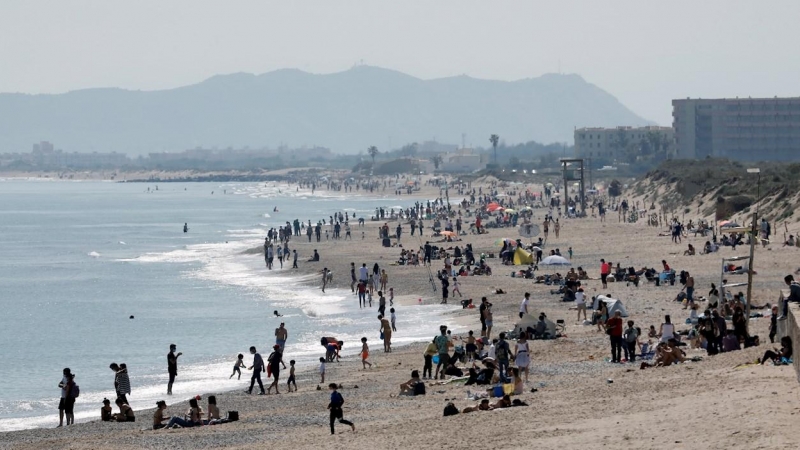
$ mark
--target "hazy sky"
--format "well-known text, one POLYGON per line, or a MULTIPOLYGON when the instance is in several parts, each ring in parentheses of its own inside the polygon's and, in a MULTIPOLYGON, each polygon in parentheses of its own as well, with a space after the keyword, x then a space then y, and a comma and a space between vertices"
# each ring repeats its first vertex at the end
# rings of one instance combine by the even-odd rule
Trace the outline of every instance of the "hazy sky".
POLYGON ((346 70, 357 62, 399 70, 424 79, 464 74, 479 78, 514 80, 554 72, 576 73, 614 95, 640 115, 668 126, 671 122, 671 99, 688 97, 800 96, 800 1, 615 1, 593 0, 508 1, 430 0, 311 1, 101 0, 1 0, 0 5, 0 92, 46 93, 107 86, 152 90, 195 83, 215 74, 238 72, 260 73, 288 67, 319 73, 346 70))

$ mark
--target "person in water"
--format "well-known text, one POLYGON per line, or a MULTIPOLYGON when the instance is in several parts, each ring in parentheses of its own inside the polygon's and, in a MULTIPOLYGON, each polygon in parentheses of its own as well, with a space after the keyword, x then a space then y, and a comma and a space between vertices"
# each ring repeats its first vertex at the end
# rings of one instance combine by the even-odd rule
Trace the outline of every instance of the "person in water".
POLYGON ((188 223, 185 223, 183 228, 183 232, 186 233, 188 232, 188 223))

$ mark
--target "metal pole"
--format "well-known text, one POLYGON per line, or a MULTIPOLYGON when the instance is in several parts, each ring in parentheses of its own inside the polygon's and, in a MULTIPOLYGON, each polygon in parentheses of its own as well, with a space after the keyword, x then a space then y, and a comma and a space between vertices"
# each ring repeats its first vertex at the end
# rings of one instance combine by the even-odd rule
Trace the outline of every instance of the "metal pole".
POLYGON ((758 213, 754 213, 752 223, 750 245, 750 249, 748 273, 748 281, 746 305, 746 329, 749 335, 749 326, 751 305, 752 285, 752 278, 754 267, 753 265, 754 261, 754 251, 757 234, 756 231, 758 213))

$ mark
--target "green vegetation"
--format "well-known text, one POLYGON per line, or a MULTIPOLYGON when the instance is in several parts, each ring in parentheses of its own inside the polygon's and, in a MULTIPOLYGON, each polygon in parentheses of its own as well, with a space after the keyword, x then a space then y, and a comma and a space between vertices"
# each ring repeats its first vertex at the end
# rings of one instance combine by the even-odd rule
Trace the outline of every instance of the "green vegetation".
POLYGON ((659 203, 663 205, 669 204, 686 206, 699 196, 712 195, 716 200, 713 205, 704 208, 704 214, 715 214, 719 220, 728 218, 735 214, 751 211, 760 196, 762 200, 760 208, 761 213, 779 219, 790 217, 795 207, 791 200, 800 188, 800 163, 759 162, 749 163, 710 158, 703 160, 670 160, 662 162, 659 167, 647 173, 643 180, 633 186, 634 191, 650 194, 652 200, 656 200, 655 188, 666 184, 670 185, 659 203), (758 174, 748 173, 747 168, 760 168, 760 184, 758 174))

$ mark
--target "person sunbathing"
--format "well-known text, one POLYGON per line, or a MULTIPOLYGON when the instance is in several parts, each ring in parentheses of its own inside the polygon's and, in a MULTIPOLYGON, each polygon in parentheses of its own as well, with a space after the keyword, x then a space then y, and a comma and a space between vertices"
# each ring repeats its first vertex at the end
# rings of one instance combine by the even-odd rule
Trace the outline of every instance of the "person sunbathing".
POLYGON ((694 247, 692 244, 688 244, 688 249, 684 252, 684 256, 692 256, 696 254, 696 252, 694 247))
POLYGON ((490 406, 490 410, 506 408, 511 407, 512 403, 509 395, 504 395, 502 398, 490 406))
POLYGON ((479 411, 487 411, 491 409, 489 400, 488 399, 484 399, 478 404, 473 406, 467 407, 462 410, 462 413, 467 413, 479 411))

